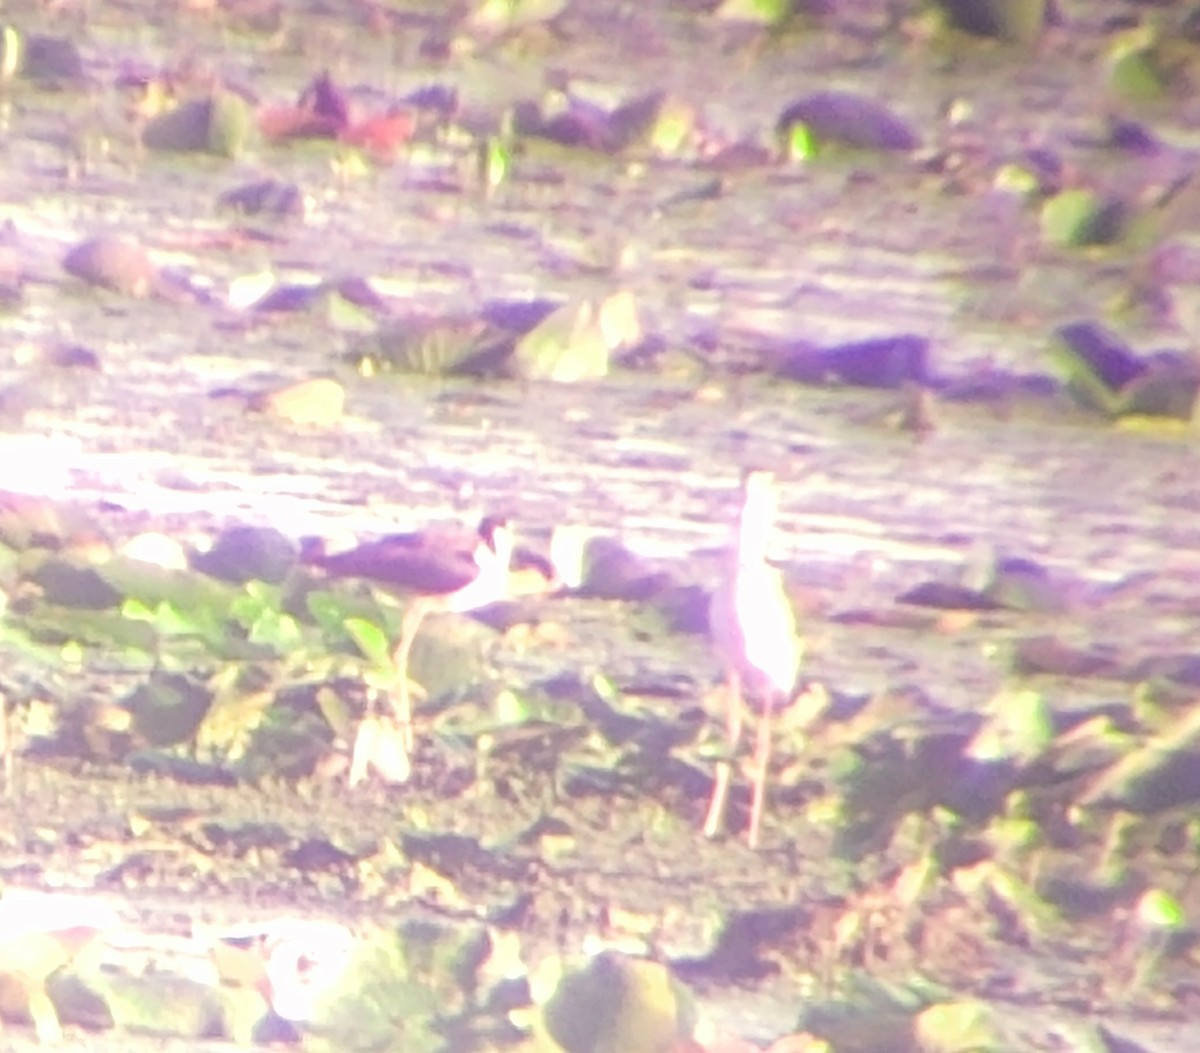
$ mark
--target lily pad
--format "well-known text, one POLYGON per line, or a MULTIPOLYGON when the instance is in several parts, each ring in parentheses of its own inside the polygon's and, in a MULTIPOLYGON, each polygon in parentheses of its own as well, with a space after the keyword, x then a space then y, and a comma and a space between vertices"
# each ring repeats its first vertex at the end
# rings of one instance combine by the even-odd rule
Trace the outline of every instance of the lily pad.
POLYGON ((263 179, 239 186, 220 194, 217 203, 219 208, 251 216, 262 216, 279 219, 301 217, 309 211, 310 205, 309 199, 299 185, 275 179, 263 179))
POLYGON ((1161 355, 1151 358, 1147 372, 1128 384, 1124 390, 1120 411, 1122 416, 1141 416, 1191 422, 1195 420, 1200 402, 1200 360, 1190 354, 1176 355, 1161 355))
POLYGON ((170 746, 191 741, 213 702, 213 695, 208 686, 191 677, 178 674, 155 673, 136 688, 123 702, 131 714, 134 730, 152 746, 170 746))
POLYGON ((1127 344, 1110 330, 1096 323, 1076 322, 1057 329, 1050 345, 1051 356, 1063 372, 1068 392, 1085 405, 1110 415, 1117 415, 1121 405, 1120 391, 1130 382, 1145 373, 1146 367, 1127 344))
POLYGON ((696 118, 695 109, 682 99, 660 90, 627 101, 612 112, 608 121, 613 149, 622 150, 637 144, 644 144, 657 154, 670 157, 678 155, 692 135, 696 118))
POLYGON ((463 19, 462 28, 470 33, 484 37, 498 36, 530 26, 549 23, 565 10, 568 0, 483 0, 463 19))
POLYGON ((253 580, 274 583, 282 582, 296 564, 298 553, 297 544, 276 528, 239 525, 224 529, 208 552, 196 553, 192 560, 193 566, 203 573, 226 582, 241 584, 253 580))
POLYGON ((1167 731, 1148 739, 1097 777, 1078 803, 1085 807, 1116 808, 1138 814, 1153 814, 1177 808, 1193 808, 1200 799, 1200 706, 1196 706, 1167 731))
POLYGON ((851 342, 828 348, 814 348, 799 344, 786 353, 777 368, 779 375, 804 383, 813 384, 841 383, 874 388, 898 389, 907 384, 926 385, 930 381, 929 359, 930 343, 927 338, 914 334, 899 334, 851 342))
POLYGON ((1037 691, 1024 690, 1020 691, 1004 691, 992 699, 988 706, 989 718, 965 749, 965 756, 982 762, 1011 761, 1027 764, 1039 759, 1045 752, 1053 739, 1054 727, 1052 714, 1045 700, 1037 691))
POLYGON ((920 137, 912 126, 886 106, 868 97, 840 91, 822 91, 804 97, 786 107, 776 122, 776 133, 782 139, 790 136, 795 125, 804 125, 818 142, 865 150, 904 152, 912 151, 920 145, 920 137))
POLYGON ((720 21, 772 27, 782 26, 792 17, 796 9, 796 0, 724 0, 713 13, 713 17, 720 21))
POLYGON ((468 1009, 467 994, 475 985, 474 977, 480 960, 480 932, 477 927, 454 928, 413 920, 395 930, 375 932, 353 944, 343 966, 303 1004, 304 1048, 319 1053, 372 1053, 395 1050, 410 1053, 436 1053, 447 1048, 445 1033, 468 1009))
POLYGON ((228 584, 200 574, 163 567, 119 554, 97 568, 98 575, 124 598, 138 600, 149 608, 165 602, 184 612, 213 611, 224 614, 240 593, 228 584))
POLYGON ((4 53, 0 57, 0 79, 7 80, 21 78, 45 86, 59 87, 84 81, 84 66, 78 46, 70 38, 35 34, 25 35, 11 25, 5 25, 1 39, 4 53))
POLYGON ((344 411, 346 395, 344 387, 333 378, 319 377, 304 380, 252 396, 249 401, 250 409, 293 425, 312 427, 329 427, 340 421, 344 411))
POLYGON ((142 141, 150 149, 177 152, 201 152, 232 159, 242 155, 254 126, 254 120, 248 103, 238 94, 225 90, 219 90, 210 96, 186 101, 150 121, 143 130, 142 141))
POLYGON ((695 1008, 689 991, 660 963, 605 951, 581 967, 565 973, 540 1010, 539 1027, 551 1049, 565 1053, 664 1053, 690 1045, 696 1022, 695 1008))
POLYGON ((1033 560, 1019 557, 1004 557, 996 560, 990 569, 990 578, 983 590, 985 596, 1001 608, 1015 610, 1055 614, 1064 612, 1068 605, 1068 593, 1065 587, 1051 575, 1045 567, 1033 560))
POLYGON ((938 1003, 920 1012, 913 1021, 912 1027, 916 1050, 920 1053, 997 1053, 1006 1048, 997 1031, 994 1012, 981 1002, 969 1001, 938 1003))
POLYGON ((1107 59, 1110 88, 1117 98, 1128 104, 1152 104, 1170 96, 1190 96, 1195 90, 1196 59, 1194 42, 1186 42, 1171 24, 1166 22, 1144 21, 1112 38, 1107 59))
POLYGON ((1106 198, 1088 188, 1069 188, 1044 201, 1041 214, 1041 229, 1043 240, 1053 246, 1072 247, 1112 245, 1120 240, 1128 227, 1130 216, 1128 207, 1124 202, 1106 198))
POLYGON ((552 556, 556 569, 564 581, 584 595, 600 598, 634 601, 644 601, 662 592, 675 583, 670 573, 632 552, 617 538, 590 535, 582 528, 560 527, 555 531, 552 543, 552 556))
POLYGON ((159 272, 144 247, 130 237, 112 234, 103 234, 80 243, 69 251, 63 261, 63 268, 70 274, 87 283, 138 298, 151 295, 158 287, 160 280, 159 272))
POLYGON ((360 338, 353 343, 349 356, 361 371, 395 371, 435 376, 485 372, 498 366, 511 351, 513 336, 480 319, 468 317, 450 318, 411 318, 389 323, 372 334, 360 338))
POLYGON ((1119 47, 1111 57, 1109 68, 1109 84, 1115 94, 1126 102, 1145 103, 1161 99, 1166 93, 1167 85, 1156 62, 1153 50, 1147 47, 1119 47))
POLYGON ((921 989, 915 982, 907 986, 886 983, 855 971, 842 981, 843 993, 836 999, 812 1000, 804 1009, 797 1027, 826 1040, 834 1050, 852 1053, 882 1053, 903 1050, 907 1053, 924 1053, 926 1047, 918 1045, 914 1025, 920 1014, 937 1003, 936 994, 921 989))
POLYGON ((545 380, 567 383, 600 378, 608 375, 612 348, 603 327, 601 310, 594 301, 586 300, 580 302, 564 304, 517 341, 508 362, 509 372, 522 380, 545 380))
POLYGON ((66 607, 90 610, 103 610, 118 606, 122 597, 94 567, 84 566, 56 556, 50 556, 27 575, 27 579, 40 587, 46 600, 51 603, 66 607))
POLYGON ((939 0, 940 5, 958 28, 977 35, 997 38, 1015 43, 1032 44, 1040 37, 1047 20, 1048 0, 939 0))
POLYGON ((1195 418, 1200 397, 1200 359, 1191 354, 1161 353, 1143 358, 1138 356, 1116 335, 1095 323, 1075 323, 1057 330, 1049 348, 1052 356, 1064 374, 1067 390, 1078 401, 1111 417, 1136 416, 1158 417, 1190 422, 1195 418))
POLYGON ((692 137, 696 121, 695 108, 685 100, 661 90, 655 90, 630 98, 611 109, 595 101, 558 91, 552 92, 539 102, 527 101, 519 105, 514 112, 514 126, 518 134, 546 139, 567 147, 592 150, 612 154, 642 145, 658 155, 676 156, 692 137))

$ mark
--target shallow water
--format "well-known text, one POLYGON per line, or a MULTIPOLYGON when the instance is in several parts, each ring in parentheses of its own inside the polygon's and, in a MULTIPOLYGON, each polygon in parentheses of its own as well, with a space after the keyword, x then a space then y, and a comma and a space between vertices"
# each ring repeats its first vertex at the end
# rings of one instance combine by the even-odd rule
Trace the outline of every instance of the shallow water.
MULTIPOLYGON (((119 506, 107 514, 117 535, 153 528, 199 537, 232 520, 275 524, 293 534, 385 531, 504 507, 535 541, 561 523, 588 523, 650 556, 683 558, 698 581, 711 581, 739 469, 752 463, 775 467, 784 489, 774 552, 797 587, 814 593, 808 635, 810 673, 854 694, 901 682, 925 684, 942 704, 975 709, 1009 680, 1001 649, 1014 632, 1002 621, 958 637, 837 622, 833 614, 882 606, 921 580, 958 580, 992 552, 1037 559, 1074 599, 1067 615, 1042 621, 1125 653, 1187 651, 1195 640, 1200 547, 1193 492, 1195 441, 1188 431, 1115 429, 1057 400, 1017 396, 1000 404, 945 401, 932 434, 918 440, 879 423, 898 402, 891 392, 807 389, 761 373, 781 339, 826 343, 909 331, 929 337, 936 376, 948 385, 992 374, 1051 374, 1044 342, 1057 323, 1112 315, 1146 268, 1146 252, 1062 253, 1041 245, 1034 211, 988 186, 994 168, 1030 146, 1049 147, 1108 187, 1161 187, 1190 165, 1200 101, 1186 99, 1154 119, 1169 148, 1152 159, 1117 156, 1087 145, 1100 129, 1101 20, 1127 5, 1062 4, 1066 20, 1031 58, 980 44, 956 58, 882 31, 882 4, 846 3, 809 33, 766 46, 752 33, 715 27, 684 7, 582 6, 556 32, 440 64, 420 59, 416 44, 437 20, 436 7, 403 21, 390 42, 374 39, 349 17, 297 13, 280 40, 244 36, 194 15, 142 18, 94 9, 73 29, 101 85, 88 97, 15 94, 5 120, 10 157, 0 209, 30 280, 22 307, 6 320, 10 349, 0 379, 20 396, 0 435, 0 486, 119 506), (433 176, 456 179, 467 151, 435 142, 396 164, 344 180, 327 149, 259 147, 237 163, 145 156, 133 147, 112 77, 123 62, 164 63, 189 55, 274 101, 291 98, 322 65, 366 99, 445 81, 488 120, 559 68, 599 97, 664 86, 696 104, 712 135, 763 140, 786 102, 818 87, 854 88, 888 99, 932 144, 914 160, 866 157, 726 173, 717 199, 658 206, 712 175, 690 159, 582 157, 540 147, 517 159, 515 179, 491 201, 430 188, 433 176), (132 234, 222 301, 230 282, 267 264, 280 272, 379 278, 400 309, 460 311, 486 299, 634 293, 644 328, 666 349, 651 365, 593 385, 561 386, 357 376, 341 360, 347 338, 319 316, 252 318, 237 309, 135 301, 84 290, 57 269, 67 245, 111 227, 132 234), (347 387, 347 419, 329 430, 286 427, 211 396, 213 391, 331 374, 347 387), (220 191, 265 173, 298 180, 315 202, 308 218, 259 241, 228 242, 214 203, 220 191), (100 371, 68 373, 27 365, 21 347, 49 341, 80 342, 100 356, 100 371), (958 180, 925 163, 937 146, 963 163, 958 180), (90 142, 87 170, 71 173, 70 142, 90 142), (1120 602, 1096 602, 1124 582, 1120 602)), ((513 656, 517 666, 539 671, 599 660, 614 675, 691 673, 705 657, 701 642, 624 641, 618 635, 565 654, 513 656)), ((712 992, 713 1004, 765 1039, 794 1016, 789 992, 770 993, 763 1011, 712 992)), ((1187 338, 1170 314, 1137 309, 1119 316, 1137 347, 1181 346, 1187 338)), ((762 895, 783 895, 789 862, 774 859, 762 895)), ((1166 1028, 1143 1041, 1165 1051, 1180 1033, 1166 1028)), ((1093 685, 1062 685, 1064 705, 1098 689, 1093 685)), ((720 867, 719 846, 706 846, 692 865, 720 867)), ((1043 1037, 1073 1012, 1047 1009, 1043 1037)), ((345 800, 330 798, 323 818, 334 824, 345 800)), ((44 873, 74 866, 61 848, 44 873)))

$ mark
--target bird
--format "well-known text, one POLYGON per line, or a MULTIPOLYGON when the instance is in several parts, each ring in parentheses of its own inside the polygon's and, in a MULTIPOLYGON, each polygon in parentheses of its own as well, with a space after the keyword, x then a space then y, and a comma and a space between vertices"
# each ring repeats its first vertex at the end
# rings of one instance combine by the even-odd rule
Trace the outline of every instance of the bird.
MULTIPOLYGON (((390 534, 339 552, 328 553, 321 538, 306 538, 300 543, 300 563, 320 568, 330 577, 367 579, 392 590, 420 595, 450 593, 462 587, 477 573, 476 550, 481 542, 486 543, 494 526, 506 522, 505 517, 493 514, 485 517, 475 529, 456 524, 435 524, 417 531, 390 534)), ((551 561, 523 546, 515 546, 511 553, 506 594, 510 598, 549 592, 561 587, 551 561)))
POLYGON ((489 515, 482 520, 472 555, 472 566, 468 568, 459 564, 444 563, 438 570, 448 575, 442 582, 452 585, 449 589, 425 592, 410 604, 403 617, 399 641, 393 653, 393 663, 397 671, 399 695, 397 710, 405 749, 411 751, 414 746, 408 672, 408 660, 420 625, 428 615, 441 612, 465 614, 509 597, 509 577, 514 544, 512 531, 507 519, 489 515), (449 577, 450 566, 464 573, 449 577))
POLYGON ((467 613, 532 589, 510 580, 514 547, 513 532, 506 517, 488 514, 473 533, 457 526, 435 526, 422 531, 390 535, 341 553, 326 554, 320 544, 311 542, 302 548, 302 561, 337 577, 361 577, 416 594, 403 615, 399 637, 391 656, 396 678, 393 728, 384 728, 372 711, 360 726, 354 746, 349 778, 351 786, 360 781, 371 764, 397 773, 393 781, 403 781, 408 771, 408 757, 414 746, 408 661, 419 628, 428 615, 440 612, 467 613), (398 742, 390 735, 398 731, 398 742))
MULTIPOLYGON (((774 705, 792 700, 801 662, 801 644, 797 637, 795 615, 780 573, 766 559, 767 544, 778 507, 774 474, 757 468, 744 473, 742 487, 742 505, 725 560, 722 576, 709 605, 710 632, 723 666, 726 682, 726 733, 731 751, 736 750, 741 736, 746 695, 762 703, 753 762, 753 792, 748 834, 750 848, 758 847, 771 749, 771 722, 774 705)), ((714 837, 722 827, 732 774, 731 761, 719 762, 704 828, 705 836, 714 837)))

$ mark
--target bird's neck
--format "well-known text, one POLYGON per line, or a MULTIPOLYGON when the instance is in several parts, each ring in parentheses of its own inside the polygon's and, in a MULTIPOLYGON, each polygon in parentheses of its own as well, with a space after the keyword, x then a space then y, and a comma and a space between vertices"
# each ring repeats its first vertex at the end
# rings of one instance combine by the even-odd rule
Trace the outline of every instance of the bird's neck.
POLYGON ((774 510, 770 500, 759 497, 749 497, 743 507, 736 532, 734 546, 739 566, 763 562, 766 558, 767 548, 774 510))
POLYGON ((477 556, 483 575, 492 574, 502 578, 506 578, 511 564, 513 546, 511 538, 506 533, 495 537, 492 548, 484 547, 477 556))

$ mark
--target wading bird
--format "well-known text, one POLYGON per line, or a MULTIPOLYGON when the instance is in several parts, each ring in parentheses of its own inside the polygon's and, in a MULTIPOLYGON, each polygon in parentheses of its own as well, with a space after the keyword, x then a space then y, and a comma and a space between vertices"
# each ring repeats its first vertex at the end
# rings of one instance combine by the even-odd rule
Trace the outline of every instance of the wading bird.
POLYGON ((428 615, 441 612, 468 613, 515 595, 509 572, 514 548, 511 528, 503 517, 487 516, 475 534, 458 528, 437 527, 418 532, 392 535, 331 556, 312 548, 303 556, 305 562, 320 567, 333 576, 363 577, 416 594, 403 615, 400 638, 393 652, 397 686, 393 728, 384 728, 374 713, 367 714, 356 738, 349 779, 352 786, 363 778, 369 765, 392 771, 395 782, 407 777, 408 755, 413 747, 411 697, 408 670, 409 655, 420 626, 428 615), (391 730, 398 731, 399 742, 391 741, 391 730))
POLYGON ((488 516, 482 521, 472 556, 473 566, 454 581, 455 587, 448 591, 427 592, 415 599, 406 610, 402 621, 401 636, 393 655, 398 677, 399 696, 397 717, 402 727, 404 749, 412 750, 413 741, 408 661, 418 629, 427 615, 441 612, 468 613, 509 597, 509 578, 513 547, 513 538, 510 526, 504 518, 488 516))
MULTIPOLYGON (((746 698, 757 700, 761 705, 753 763, 753 791, 748 837, 751 848, 758 844, 771 750, 771 714, 776 702, 788 703, 793 695, 801 657, 794 613, 779 572, 766 561, 767 542, 776 512, 777 498, 773 474, 758 469, 744 475, 741 513, 732 538, 722 578, 712 598, 709 612, 710 630, 726 674, 726 731, 731 751, 736 751, 740 739, 746 698)), ((705 836, 714 837, 722 826, 732 774, 732 763, 724 760, 718 764, 713 792, 704 826, 705 836)))

